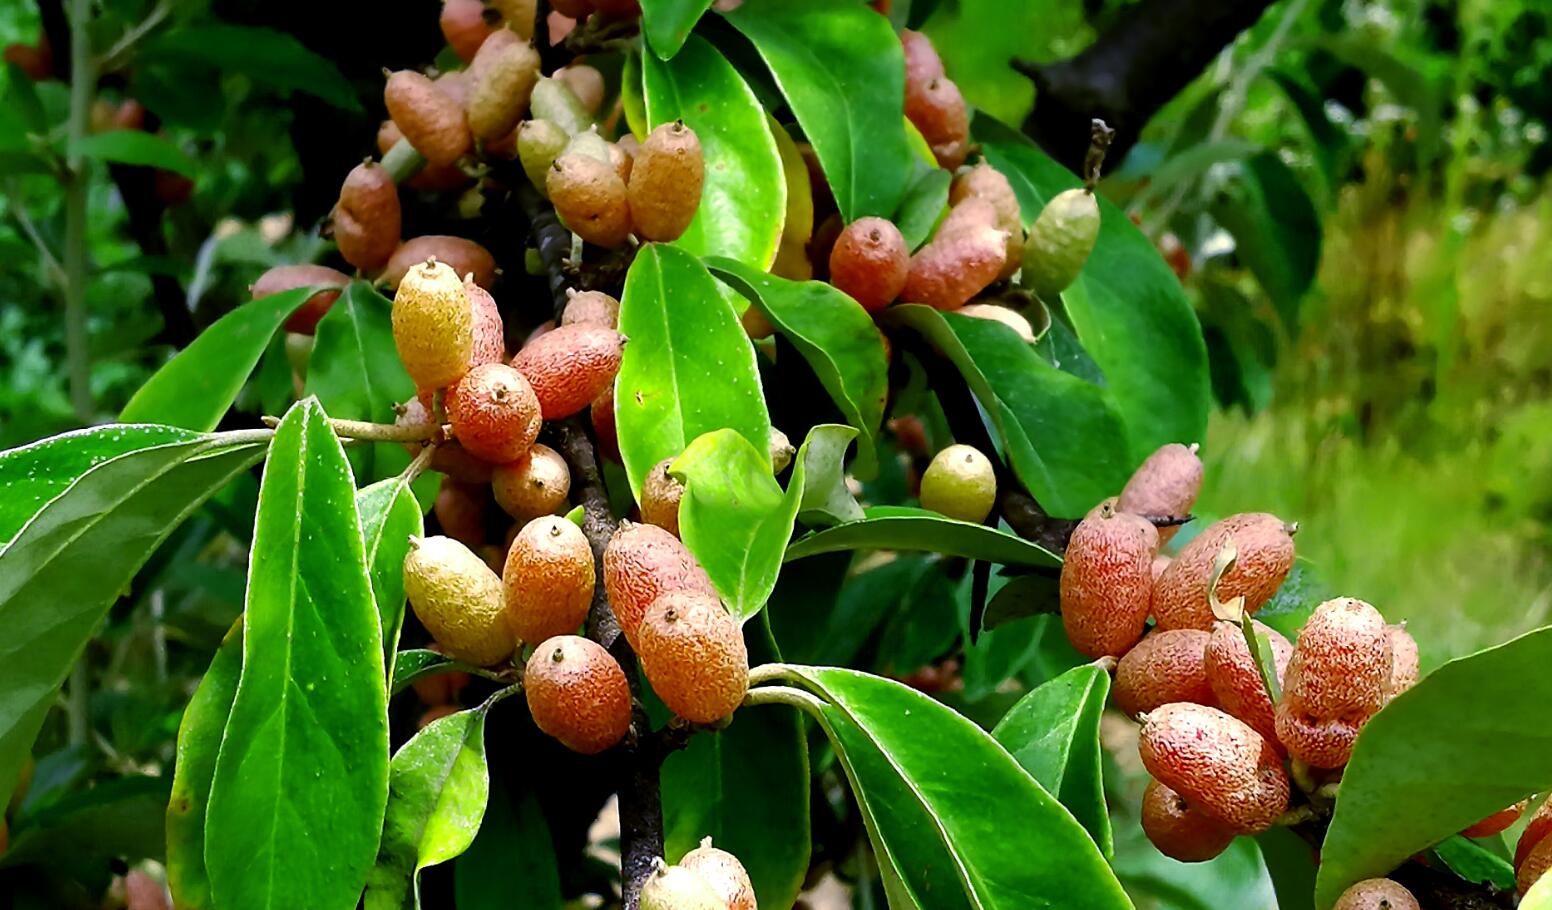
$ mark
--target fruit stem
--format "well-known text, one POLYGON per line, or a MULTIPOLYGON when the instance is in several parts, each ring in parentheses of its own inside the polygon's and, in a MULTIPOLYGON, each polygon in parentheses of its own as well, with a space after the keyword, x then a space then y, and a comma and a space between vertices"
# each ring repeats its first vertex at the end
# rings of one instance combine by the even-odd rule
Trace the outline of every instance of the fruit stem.
MULTIPOLYGON (((328 423, 338 437, 345 439, 378 442, 409 443, 418 442, 439 442, 446 437, 445 429, 440 424, 403 426, 392 424, 382 424, 363 421, 330 418, 328 423)), ((261 418, 266 427, 273 428, 279 426, 280 418, 267 415, 261 418)))
POLYGON ((819 698, 804 690, 789 686, 771 685, 750 689, 747 694, 743 703, 744 708, 765 705, 783 705, 796 708, 817 719, 821 715, 824 704, 819 698))
POLYGON ((1098 182, 1107 151, 1115 135, 1115 130, 1109 127, 1102 119, 1094 118, 1091 122, 1091 135, 1090 144, 1085 157, 1083 172, 1085 191, 1092 195, 1098 182))
POLYGON ((406 485, 413 483, 429 465, 436 450, 437 443, 429 440, 421 449, 412 460, 399 475, 399 480, 406 485))
POLYGON ((405 138, 401 138, 381 157, 381 164, 395 184, 403 183, 422 169, 427 161, 405 138))

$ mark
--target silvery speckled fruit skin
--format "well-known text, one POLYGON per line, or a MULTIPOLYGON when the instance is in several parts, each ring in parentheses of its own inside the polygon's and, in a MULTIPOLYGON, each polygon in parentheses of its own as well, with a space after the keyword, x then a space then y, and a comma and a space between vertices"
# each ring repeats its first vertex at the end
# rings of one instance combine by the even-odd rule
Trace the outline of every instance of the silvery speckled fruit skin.
POLYGON ((1158 537, 1153 525, 1141 517, 1115 510, 1114 498, 1095 507, 1079 524, 1068 542, 1060 577, 1060 608, 1065 631, 1074 648, 1091 657, 1122 656, 1139 640, 1146 624, 1153 582, 1152 563, 1158 537))
POLYGON ((470 66, 471 86, 465 109, 469 127, 475 138, 492 141, 511 133, 528 110, 532 93, 540 74, 540 58, 536 49, 507 29, 498 35, 512 35, 511 39, 497 42, 495 35, 483 44, 470 66))
POLYGON ((709 836, 702 841, 700 846, 686 854, 678 864, 702 876, 718 894, 727 910, 757 910, 756 895, 747 871, 739 860, 732 853, 714 847, 709 836))
POLYGON ((519 531, 508 552, 502 576, 506 591, 506 611, 514 633, 520 641, 532 643, 563 634, 574 633, 587 618, 595 587, 595 567, 592 552, 586 537, 573 521, 558 516, 542 516, 529 522, 519 531))
POLYGON ((612 609, 624 633, 633 646, 637 644, 637 633, 649 606, 662 594, 670 591, 687 590, 715 597, 716 592, 707 574, 680 540, 660 527, 625 520, 612 536, 603 555, 603 577, 612 609))
POLYGON ((636 648, 648 680, 665 705, 676 714, 695 723, 713 723, 731 714, 741 703, 747 690, 748 656, 741 629, 715 596, 689 591, 671 591, 657 597, 649 607, 636 633, 636 648))
POLYGON ((402 362, 418 389, 430 391, 443 388, 461 378, 469 368, 474 346, 474 315, 463 282, 449 266, 441 262, 429 261, 410 269, 400 283, 392 308, 392 325, 395 344, 402 362))
POLYGON ((620 367, 625 339, 617 330, 593 323, 579 323, 558 327, 531 341, 513 358, 512 365, 528 379, 537 394, 545 420, 561 419, 580 412, 612 385, 620 367))
POLYGON ((382 278, 392 288, 396 288, 410 269, 432 258, 449 266, 458 278, 465 279, 472 275, 474 283, 483 288, 489 288, 493 282, 496 268, 494 257, 483 245, 469 239, 452 235, 421 235, 406 240, 394 251, 384 269, 382 278))
POLYGON ((1234 564, 1220 578, 1216 594, 1223 604, 1243 596, 1245 610, 1252 613, 1261 608, 1276 592, 1291 570, 1296 553, 1290 525, 1271 513, 1241 513, 1212 524, 1186 545, 1161 574, 1152 594, 1152 613, 1160 628, 1192 628, 1210 630, 1216 619, 1210 603, 1209 588, 1215 563, 1221 550, 1232 539, 1236 553, 1234 564))
POLYGON ((1389 631, 1381 614, 1368 603, 1352 598, 1339 598, 1319 604, 1298 636, 1285 675, 1283 692, 1276 709, 1277 736, 1291 756, 1319 768, 1337 768, 1346 764, 1361 727, 1387 702, 1392 673, 1392 655, 1389 631))
POLYGON ((1420 905, 1410 891, 1400 884, 1389 879, 1378 878, 1360 881, 1348 888, 1339 898, 1331 910, 1420 910, 1420 905))
POLYGON ((679 509, 685 490, 683 484, 669 474, 668 470, 674 459, 669 457, 655 465, 644 480, 640 500, 640 508, 643 521, 660 527, 679 537, 679 509))
POLYGON ((588 242, 606 248, 617 247, 624 243, 631 233, 632 221, 625 184, 614 167, 608 162, 606 149, 603 161, 581 151, 569 151, 556 158, 546 175, 546 189, 558 215, 565 226, 588 242))
POLYGON ((570 487, 570 474, 563 458, 554 450, 540 443, 534 443, 528 452, 515 461, 494 467, 490 481, 494 497, 503 510, 513 517, 524 521, 557 511, 565 503, 570 487))
POLYGON ((1237 834, 1257 834, 1270 828, 1288 807, 1289 781, 1278 754, 1256 730, 1218 709, 1189 703, 1172 703, 1149 712, 1139 738, 1139 753, 1148 772, 1228 831, 1237 834))
POLYGON ((510 657, 516 645, 504 614, 504 593, 500 579, 481 558, 463 544, 446 537, 415 538, 405 560, 403 570, 406 596, 416 615, 448 655, 476 666, 495 666, 510 657))
POLYGON ((1005 233, 988 224, 971 224, 952 230, 940 230, 932 240, 911 256, 906 281, 898 298, 903 302, 924 304, 942 310, 956 310, 995 281, 1003 265, 1007 239, 1005 233))
POLYGON ((1125 713, 1135 716, 1172 702, 1187 702, 1215 706, 1216 699, 1205 670, 1205 659, 1210 633, 1199 630, 1164 630, 1149 635, 1122 656, 1116 668, 1114 683, 1115 703, 1125 713))
POLYGON ((1025 246, 1022 282, 1042 297, 1058 294, 1072 284, 1081 271, 1096 243, 1100 225, 1100 211, 1093 194, 1082 189, 1074 188, 1062 192, 1049 201, 1031 226, 1025 246))
MULTIPOLYGON (((1281 752, 1283 748, 1276 736, 1275 710, 1259 669, 1250 652, 1241 628, 1235 623, 1217 622, 1211 632, 1205 656, 1205 670, 1207 678, 1220 708, 1251 726, 1281 752)), ((1285 636, 1259 622, 1254 622, 1255 631, 1267 636, 1279 684, 1283 680, 1293 647, 1285 636)))
POLYGON ((331 216, 333 235, 342 257, 352 265, 364 272, 375 272, 387 263, 399 243, 402 215, 397 189, 384 167, 371 161, 356 166, 347 174, 331 216))
MULTIPOLYGON (((1118 506, 1121 510, 1145 516, 1186 517, 1200 492, 1204 473, 1203 465, 1193 446, 1171 443, 1160 447, 1142 463, 1128 480, 1119 497, 1118 506)), ((1159 529, 1160 545, 1167 543, 1178 530, 1178 525, 1159 529)))
POLYGON ((628 732, 631 715, 631 698, 627 680, 618 663, 600 644, 576 635, 560 635, 539 643, 526 665, 523 676, 524 692, 535 725, 570 749, 583 754, 597 754, 617 744, 628 732))

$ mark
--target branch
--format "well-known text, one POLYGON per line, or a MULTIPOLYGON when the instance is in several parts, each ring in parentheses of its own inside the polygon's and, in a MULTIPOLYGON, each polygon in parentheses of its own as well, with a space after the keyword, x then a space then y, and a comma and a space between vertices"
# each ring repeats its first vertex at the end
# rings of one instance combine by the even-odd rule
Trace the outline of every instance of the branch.
POLYGON ((1099 117, 1118 131, 1112 147, 1113 160, 1122 160, 1150 118, 1199 74, 1243 31, 1255 23, 1274 0, 1144 0, 1131 8, 1087 49, 1071 59, 1042 64, 1014 60, 1011 65, 1034 82, 1037 94, 1036 107, 1024 123, 1024 131, 1060 162, 1076 172, 1081 167, 1089 141, 1089 123, 1099 117))

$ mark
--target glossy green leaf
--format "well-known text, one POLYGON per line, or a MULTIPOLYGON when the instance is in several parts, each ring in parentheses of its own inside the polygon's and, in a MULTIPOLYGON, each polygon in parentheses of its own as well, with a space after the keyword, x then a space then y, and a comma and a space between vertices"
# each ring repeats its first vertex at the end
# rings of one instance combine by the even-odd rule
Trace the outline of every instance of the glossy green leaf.
POLYGON ((912 161, 902 125, 904 94, 904 62, 900 42, 887 20, 860 3, 836 3, 829 0, 748 0, 725 14, 728 21, 748 37, 767 64, 819 160, 845 222, 869 215, 892 216, 912 175, 912 161))
POLYGON ((640 250, 629 271, 622 298, 618 329, 629 338, 616 383, 615 409, 621 451, 633 494, 639 499, 642 481, 656 462, 680 455, 690 441, 705 433, 727 428, 738 431, 768 460, 770 426, 752 346, 735 313, 732 292, 713 278, 700 262, 680 248, 651 243, 640 250))
POLYGON ((1209 209, 1214 219, 1234 237, 1237 254, 1249 268, 1273 302, 1289 333, 1297 331, 1300 303, 1313 284, 1320 261, 1322 225, 1319 213, 1297 177, 1275 151, 1264 151, 1242 162, 1236 175, 1209 209))
POLYGON ((711 5, 711 0, 643 0, 641 7, 642 28, 651 50, 663 59, 672 58, 685 43, 696 23, 711 5))
POLYGON ((409 537, 423 535, 422 512, 410 485, 401 478, 391 478, 361 489, 355 496, 365 557, 370 576, 373 596, 379 618, 387 678, 398 683, 395 662, 399 637, 403 622, 406 602, 403 578, 403 563, 409 547, 409 537))
POLYGON ((1035 615, 1059 613, 1059 576, 1055 573, 1036 573, 1014 577, 992 594, 983 618, 982 630, 993 630, 1002 625, 1035 615))
MULTIPOLYGON (((394 405, 415 395, 415 385, 401 363, 392 337, 391 302, 364 281, 351 282, 320 322, 306 380, 306 393, 316 395, 330 417, 390 423, 395 419, 394 405)), ((401 468, 405 460, 397 447, 374 445, 362 449, 361 473, 370 478, 387 473, 376 463, 382 460, 401 468), (386 459, 373 457, 381 454, 391 456, 386 459)))
MULTIPOLYGON (((963 651, 961 677, 963 698, 969 706, 998 696, 1000 688, 1010 679, 1018 676, 1038 657, 1044 636, 1043 626, 1033 620, 1002 622, 1000 629, 985 628, 985 614, 999 593, 1024 576, 1007 577, 990 573, 990 564, 974 563, 956 585, 954 598, 957 610, 959 640, 963 651), (976 611, 974 578, 977 571, 988 571, 987 600, 982 601, 981 630, 972 629, 976 611)), ((1007 710, 1005 705, 993 708, 992 719, 1000 717, 1007 710)))
POLYGON ((331 62, 310 50, 291 34, 277 30, 220 23, 179 26, 152 38, 137 57, 148 62, 171 62, 203 65, 225 73, 243 74, 257 83, 288 92, 297 91, 314 96, 345 110, 358 111, 361 107, 352 86, 331 62))
POLYGON ((204 853, 206 811, 223 733, 235 697, 242 666, 242 627, 239 621, 227 634, 184 712, 177 736, 175 773, 166 813, 167 850, 166 855, 167 881, 176 905, 183 910, 214 910, 204 853))
MULTIPOLYGON (((1097 244, 1078 280, 1063 295, 1066 310, 1085 349, 1101 369, 1126 423, 1133 461, 1139 461, 1164 443, 1203 441, 1211 395, 1206 353, 1199 325, 1179 282, 1150 241, 1132 224, 1123 211, 1101 198, 1101 228, 1097 244)), ((1076 177, 1036 148, 1024 136, 988 118, 978 116, 972 129, 989 162, 1008 177, 1019 199, 1025 223, 1032 223, 1050 197, 1080 184, 1076 177)))
POLYGON ((554 845, 548 825, 535 794, 529 789, 518 795, 515 804, 499 776, 490 781, 489 803, 477 835, 468 848, 454 863, 454 891, 457 910, 561 910, 563 903, 554 845))
POLYGON ((686 231, 674 244, 696 255, 722 255, 765 269, 773 261, 781 233, 786 206, 785 187, 777 146, 767 124, 765 111, 743 78, 710 43, 693 35, 673 59, 665 62, 650 54, 642 59, 645 105, 649 127, 680 119, 694 129, 702 146, 705 162, 705 178, 700 207, 686 231))
POLYGON ((141 131, 119 129, 86 136, 75 146, 75 151, 82 156, 106 162, 158 168, 192 178, 197 175, 196 165, 179 147, 166 137, 141 131))
POLYGON ((211 325, 136 391, 119 416, 122 423, 154 422, 206 431, 213 429, 237 397, 274 335, 290 313, 312 294, 310 287, 277 294, 243 304, 211 325))
POLYGON ((396 694, 413 684, 417 680, 442 673, 474 671, 478 669, 451 658, 437 651, 426 649, 412 649, 396 653, 390 694, 396 694))
POLYGON ((874 823, 868 827, 882 866, 887 862, 900 877, 894 888, 911 894, 917 906, 931 909, 967 906, 986 909, 1042 907, 1130 908, 1130 903, 1087 832, 988 733, 933 699, 899 683, 846 669, 788 666, 787 675, 828 702, 822 714, 855 793, 874 823))
POLYGON ((368 875, 364 910, 393 910, 419 907, 419 874, 422 868, 444 862, 463 853, 474 839, 486 809, 489 782, 484 743, 485 718, 491 706, 512 691, 504 689, 481 706, 434 720, 395 753, 389 767, 389 796, 376 864, 368 875))
MULTIPOLYGON (((842 606, 850 610, 862 605, 867 611, 864 616, 874 612, 883 619, 871 648, 871 662, 859 668, 894 677, 909 676, 953 652, 961 634, 956 593, 960 585, 946 574, 940 560, 923 554, 898 554, 894 562, 904 562, 911 568, 899 574, 903 583, 879 590, 876 584, 872 586, 875 603, 861 604, 853 585, 848 585, 841 598, 842 606)), ((830 646, 847 644, 849 639, 860 644, 869 641, 870 626, 864 622, 854 636, 846 635, 830 646)))
POLYGON ((1446 663, 1394 699, 1363 728, 1344 773, 1336 808, 1324 845, 1317 886, 1317 906, 1325 910, 1352 882, 1386 873, 1413 855, 1534 792, 1552 789, 1552 768, 1545 759, 1552 751, 1552 678, 1544 671, 1552 662, 1552 628, 1542 628, 1501 645, 1446 663))
POLYGON ((1275 893, 1279 910, 1313 910, 1316 871, 1314 851, 1308 843, 1288 828, 1279 825, 1255 837, 1275 893))
POLYGON ((286 906, 347 910, 355 905, 376 851, 387 790, 387 723, 380 619, 373 603, 355 501, 355 488, 342 448, 315 399, 295 404, 277 429, 261 485, 249 569, 242 673, 216 765, 206 822, 206 861, 216 904, 224 910, 286 906))
POLYGON ((1317 606, 1335 595, 1312 562, 1305 557, 1298 557, 1284 582, 1270 600, 1255 613, 1255 619, 1281 633, 1292 641, 1317 606))
POLYGON ((1298 910, 1297 906, 1276 904, 1257 845, 1249 838, 1237 838, 1217 857, 1204 863, 1181 863, 1164 856, 1147 839, 1137 819, 1135 809, 1117 811, 1116 823, 1116 855, 1112 865, 1126 890, 1139 907, 1157 907, 1172 910, 1225 910, 1229 908, 1255 908, 1283 910, 1298 910))
POLYGON ((908 249, 914 251, 926 242, 948 208, 948 199, 952 174, 940 168, 924 168, 918 178, 910 185, 893 219, 900 230, 908 249))
POLYGON ((884 318, 912 329, 953 363, 989 417, 1002 441, 1007 461, 1026 488, 1051 515, 1076 518, 1123 486, 1131 469, 1126 428, 1109 392, 1050 366, 1010 328, 994 321, 941 312, 921 304, 891 306, 884 318))
POLYGON ((9 542, 36 513, 89 470, 108 460, 132 451, 175 442, 185 442, 198 438, 196 433, 178 428, 154 425, 105 425, 64 433, 0 453, 0 488, 6 492, 0 499, 0 547, 9 542))
POLYGON ((271 415, 283 413, 297 398, 294 372, 288 350, 288 332, 274 335, 261 357, 253 377, 250 389, 253 397, 262 413, 271 415))
POLYGON ((1452 872, 1464 881, 1479 884, 1489 883, 1505 892, 1516 888, 1515 870, 1511 862, 1476 841, 1459 835, 1454 835, 1441 842, 1430 852, 1452 872))
POLYGON ((262 458, 269 438, 267 431, 213 435, 131 451, 98 463, 36 513, 0 554, 0 627, 6 630, 0 645, 0 729, 0 794, 9 792, 63 680, 106 613, 162 541, 207 498, 262 458))
POLYGON ((852 439, 858 434, 855 428, 836 424, 818 425, 811 429, 802 449, 804 483, 797 519, 811 526, 836 524, 865 518, 862 508, 847 486, 844 457, 852 439))
POLYGON ((880 506, 864 509, 865 518, 811 533, 792 543, 787 549, 785 559, 791 561, 819 554, 845 550, 868 549, 927 551, 1009 565, 1060 566, 1060 557, 1029 541, 990 527, 949 518, 938 513, 916 508, 880 506))
POLYGON ((934 41, 950 77, 956 82, 969 105, 1007 123, 1020 123, 1029 112, 1036 93, 1030 79, 1007 65, 1013 58, 1028 58, 1053 36, 1091 34, 1082 5, 1046 2, 1009 4, 1003 0, 959 0, 952 2, 913 0, 909 18, 934 41), (935 15, 925 17, 916 4, 938 9, 935 15))
POLYGON ((1113 852, 1112 831, 1103 792, 1100 722, 1110 687, 1109 674, 1099 667, 1085 665, 1071 670, 1027 693, 999 722, 991 734, 1036 781, 1058 798, 1084 827, 1106 857, 1113 852))
POLYGON ((851 298, 827 283, 816 281, 793 281, 756 270, 733 260, 715 257, 706 263, 715 275, 747 298, 797 348, 848 422, 858 430, 858 454, 852 469, 859 479, 871 479, 877 472, 877 458, 873 442, 883 418, 888 382, 888 367, 882 337, 869 314, 851 298))

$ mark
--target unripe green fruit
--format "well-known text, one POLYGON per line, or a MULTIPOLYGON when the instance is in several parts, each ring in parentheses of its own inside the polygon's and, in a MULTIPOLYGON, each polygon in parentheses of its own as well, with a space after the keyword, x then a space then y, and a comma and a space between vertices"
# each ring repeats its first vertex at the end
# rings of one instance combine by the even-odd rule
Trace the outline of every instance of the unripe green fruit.
POLYGON ((1270 828, 1287 808, 1290 784, 1279 757, 1263 737, 1246 724, 1215 708, 1178 702, 1158 708, 1147 716, 1139 738, 1139 751, 1146 770, 1226 830, 1236 834, 1255 834, 1270 828))
POLYGON ((506 592, 507 615, 515 635, 522 642, 538 642, 554 636, 575 632, 586 620, 595 587, 595 563, 587 538, 573 521, 557 516, 542 516, 525 524, 511 544, 502 574, 506 592))
POLYGON ((1389 879, 1377 878, 1360 881, 1348 888, 1338 899, 1332 910, 1420 910, 1420 905, 1410 891, 1398 883, 1389 879))
POLYGON ((906 282, 898 298, 903 302, 922 303, 944 311, 958 309, 997 279, 1004 260, 1006 240, 1005 233, 991 226, 977 224, 946 232, 942 231, 911 257, 906 282))
POLYGON ((1216 707, 1216 699, 1205 672, 1205 654, 1211 634, 1198 630, 1164 630, 1149 635, 1121 657, 1115 672, 1114 693, 1116 706, 1125 713, 1134 716, 1173 702, 1188 702, 1216 707))
POLYGON ((611 144, 598 134, 596 127, 590 127, 571 136, 561 154, 580 154, 614 166, 614 162, 609 150, 611 144))
POLYGON ((546 420, 561 419, 580 412, 612 385, 620 367, 625 339, 615 330, 595 324, 581 323, 555 328, 527 344, 514 358, 511 364, 531 382, 546 420))
POLYGON ((1066 548, 1060 579, 1060 606, 1064 628, 1073 647, 1090 657, 1121 656, 1131 649, 1142 634, 1147 620, 1152 579, 1151 565, 1158 535, 1152 524, 1135 515, 1115 511, 1113 500, 1106 500, 1090 512, 1075 529, 1066 548))
POLYGON ((546 189, 558 215, 566 227, 590 243, 607 248, 621 246, 630 236, 632 223, 625 185, 614 168, 608 163, 606 151, 604 161, 581 153, 568 153, 556 158, 546 177, 546 189))
POLYGON ((994 468, 987 457, 972 446, 956 444, 942 449, 932 460, 922 476, 920 486, 920 499, 923 507, 955 519, 975 523, 984 521, 994 505, 996 497, 996 481, 994 468))
MULTIPOLYGON (((1282 746, 1276 735, 1275 710, 1259 669, 1250 652, 1240 627, 1235 623, 1217 622, 1211 632, 1205 656, 1205 672, 1219 707, 1252 727, 1281 752, 1282 746)), ((1267 636, 1279 684, 1283 681, 1293 646, 1282 634, 1256 621, 1253 626, 1257 632, 1267 636)))
POLYGON ((523 678, 525 696, 536 727, 574 751, 584 754, 597 754, 617 744, 629 730, 631 717, 631 698, 627 680, 618 663, 601 645, 576 635, 561 635, 546 640, 537 646, 525 667, 523 678))
POLYGON ((411 538, 411 546, 403 564, 405 593, 416 615, 449 656, 477 666, 493 666, 511 657, 515 644, 504 614, 504 594, 500 578, 468 547, 448 537, 411 538))
POLYGON ((473 310, 461 280, 449 266, 433 259, 407 271, 396 293, 392 310, 392 322, 395 344, 402 362, 418 388, 428 390, 440 389, 458 380, 468 370, 474 347, 473 310))
POLYGON ((1392 673, 1387 689, 1387 700, 1400 694, 1415 685, 1419 677, 1419 655, 1417 643, 1403 625, 1390 625, 1387 630, 1391 646, 1392 656, 1392 673))
POLYGON ((532 91, 530 105, 533 119, 549 121, 560 128, 569 136, 583 131, 593 124, 593 119, 582 102, 571 88, 562 80, 551 78, 541 78, 532 91))
POLYGON ((1299 634, 1285 674, 1283 692, 1276 709, 1276 733, 1291 756, 1319 768, 1337 768, 1346 764, 1361 727, 1386 704, 1392 669, 1390 637, 1383 618, 1370 604, 1353 598, 1340 598, 1320 604, 1299 634))
MULTIPOLYGON (((1118 498, 1118 507, 1122 510, 1145 516, 1182 517, 1188 515, 1200 491, 1204 470, 1195 443, 1188 447, 1177 443, 1170 443, 1161 447, 1149 456, 1129 479, 1118 498)), ((1178 530, 1178 525, 1159 529, 1160 545, 1167 543, 1178 530)))
POLYGON ((421 235, 404 241, 395 251, 384 268, 382 278, 392 288, 397 288, 406 272, 432 258, 447 265, 461 279, 465 279, 472 274, 474 283, 482 288, 490 288, 495 276, 495 259, 485 247, 474 241, 451 235, 421 235))
POLYGON ((331 221, 334 239, 346 261, 364 272, 373 272, 384 266, 398 245, 401 228, 401 211, 396 187, 386 170, 374 162, 365 162, 352 169, 343 182, 338 201, 332 212, 331 221))
POLYGON ((870 312, 876 312, 891 303, 903 290, 909 272, 910 254, 902 234, 892 222, 876 217, 863 217, 842 230, 829 254, 829 269, 830 283, 851 297, 870 312))
POLYGON ((432 510, 444 535, 475 549, 483 544, 485 539, 485 515, 489 494, 483 485, 461 483, 444 475, 432 510))
POLYGON ((1160 628, 1192 628, 1210 630, 1215 619, 1209 599, 1209 587, 1216 559, 1227 541, 1233 540, 1237 554, 1233 567, 1221 576, 1217 589, 1218 600, 1226 603, 1242 595, 1246 612, 1255 612, 1273 596, 1291 570, 1296 553, 1292 533, 1297 528, 1268 513, 1243 513, 1226 518, 1209 527, 1184 547, 1162 574, 1152 593, 1152 612, 1160 628))
POLYGON ((718 894, 727 910, 757 910, 756 896, 750 877, 742 864, 733 854, 712 846, 712 838, 706 837, 701 842, 700 846, 686 854, 679 862, 679 866, 699 874, 718 894))
POLYGON ((686 547, 672 534, 654 525, 627 521, 622 521, 603 553, 603 576, 611 606, 622 630, 633 646, 637 643, 637 632, 650 605, 665 592, 687 590, 713 597, 717 594, 708 576, 686 547))
POLYGON ((679 507, 685 492, 685 486, 669 474, 668 470, 674 459, 668 458, 661 461, 650 470, 643 482, 640 506, 643 521, 662 528, 675 536, 679 537, 679 507))
POLYGON ((681 236, 694 218, 700 204, 704 180, 704 159, 701 144, 695 131, 681 121, 659 125, 649 134, 635 154, 628 191, 630 214, 637 234, 645 240, 671 242, 681 236))
POLYGON ((313 334, 318 323, 340 295, 340 290, 350 282, 350 276, 329 267, 311 264, 275 266, 263 273, 250 287, 250 294, 254 300, 302 287, 317 287, 321 289, 306 299, 287 319, 283 327, 286 331, 309 335, 313 334))
POLYGON ((493 493, 498 505, 512 517, 525 521, 556 512, 566 501, 570 486, 569 470, 563 458, 554 450, 542 444, 535 443, 517 460, 496 466, 490 480, 493 493))
POLYGON ((537 189, 548 198, 547 175, 555 160, 559 156, 569 140, 567 133, 559 126, 549 120, 533 119, 520 123, 517 133, 517 154, 524 172, 537 189))
POLYGON ((597 115, 602 105, 607 90, 603 75, 595 67, 581 63, 573 63, 557 71, 555 77, 571 89, 587 111, 592 115, 597 115))
POLYGON ((494 35, 482 45, 469 70, 471 83, 465 110, 469 127, 475 138, 489 141, 503 137, 512 132, 528 109, 531 95, 539 77, 540 61, 538 51, 512 31, 504 30, 499 34, 512 36, 509 40, 497 42, 494 35))
POLYGON ((1234 836, 1184 800, 1179 794, 1155 780, 1149 782, 1144 792, 1140 812, 1141 825, 1150 842, 1163 854, 1180 862, 1203 862, 1213 859, 1227 849, 1234 836))
POLYGON ((728 910, 728 906, 709 883, 697 873, 679 866, 664 866, 654 871, 643 885, 639 902, 639 910, 728 910))
POLYGON ((1514 804, 1487 816, 1480 821, 1462 830, 1461 835, 1466 837, 1477 838, 1488 837, 1501 833, 1515 823, 1519 818, 1528 804, 1528 800, 1522 800, 1514 804))
POLYGON ((447 408, 454 435, 466 450, 483 459, 498 464, 511 463, 526 454, 536 439, 542 423, 538 400, 528 382, 520 372, 502 362, 476 365, 453 386, 447 397, 447 408))
POLYGON ((674 713, 694 723, 710 724, 731 714, 742 702, 748 686, 748 655, 741 630, 716 597, 691 591, 672 591, 661 595, 649 606, 637 632, 635 646, 650 684, 666 706, 674 713))
POLYGON ((472 149, 472 136, 465 118, 462 103, 422 74, 408 69, 390 74, 385 87, 384 99, 390 116, 414 148, 432 164, 451 165, 472 149))
POLYGON ((1100 211, 1093 193, 1079 187, 1060 192, 1048 202, 1030 228, 1025 247, 1022 282, 1042 297, 1051 297, 1066 289, 1078 276, 1095 246, 1100 228, 1100 211))

